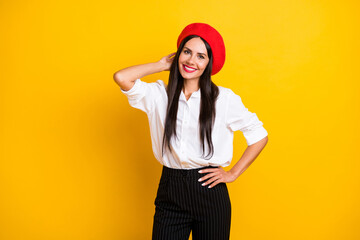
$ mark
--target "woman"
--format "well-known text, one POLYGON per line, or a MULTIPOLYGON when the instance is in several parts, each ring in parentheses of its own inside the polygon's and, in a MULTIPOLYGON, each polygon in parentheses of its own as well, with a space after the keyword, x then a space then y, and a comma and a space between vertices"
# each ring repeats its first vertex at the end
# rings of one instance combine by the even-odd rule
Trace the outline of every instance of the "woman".
POLYGON ((219 32, 209 25, 204 23, 192 23, 185 27, 179 36, 177 42, 177 52, 171 54, 156 62, 133 66, 120 70, 114 74, 114 79, 128 99, 131 106, 145 112, 149 120, 153 151, 156 158, 163 166, 162 173, 155 201, 155 210, 153 226, 152 239, 188 239, 191 231, 194 240, 216 240, 229 239, 231 218, 231 204, 226 183, 234 182, 252 163, 267 143, 268 135, 257 115, 249 111, 243 104, 240 97, 231 90, 214 84, 210 77, 220 71, 225 61, 225 48, 223 40, 219 32), (222 168, 229 166, 233 155, 233 132, 238 130, 242 131, 247 142, 248 146, 241 158, 228 172, 222 168), (161 80, 150 83, 143 82, 139 79, 150 74, 170 70, 168 85, 161 80))

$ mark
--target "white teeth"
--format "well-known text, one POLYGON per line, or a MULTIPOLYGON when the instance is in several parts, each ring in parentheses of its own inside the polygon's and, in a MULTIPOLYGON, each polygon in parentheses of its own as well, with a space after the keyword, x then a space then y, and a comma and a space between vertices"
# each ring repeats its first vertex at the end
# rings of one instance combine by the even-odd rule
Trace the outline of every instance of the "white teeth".
POLYGON ((184 65, 185 68, 190 71, 195 71, 196 69, 189 68, 184 65))

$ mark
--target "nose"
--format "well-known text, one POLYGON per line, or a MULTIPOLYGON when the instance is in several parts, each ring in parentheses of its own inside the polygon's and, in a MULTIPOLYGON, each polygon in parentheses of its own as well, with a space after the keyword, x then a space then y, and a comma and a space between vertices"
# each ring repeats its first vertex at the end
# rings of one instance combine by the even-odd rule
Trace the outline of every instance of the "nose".
POLYGON ((191 66, 191 64, 195 64, 195 59, 194 59, 196 56, 197 55, 193 55, 189 57, 187 62, 189 63, 189 66, 191 66))

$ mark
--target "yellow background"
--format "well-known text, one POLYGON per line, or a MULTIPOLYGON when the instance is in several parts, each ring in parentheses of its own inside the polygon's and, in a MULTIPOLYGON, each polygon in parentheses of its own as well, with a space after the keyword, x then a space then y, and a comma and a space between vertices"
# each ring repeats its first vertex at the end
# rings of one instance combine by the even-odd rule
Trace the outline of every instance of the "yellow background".
MULTIPOLYGON (((176 50, 177 36, 186 25, 193 22, 205 22, 216 28, 223 36, 227 52, 224 68, 212 78, 217 85, 228 87, 241 96, 246 107, 257 114, 269 133, 269 142, 257 159, 235 182, 228 184, 232 205, 231 239, 317 239, 360 239, 360 162, 359 145, 360 141, 359 6, 359 1, 314 1, 310 0, 200 1, 38 1, 0 1, 0 8, 0 202, 0 240, 88 240, 151 239, 155 198, 162 167, 153 156, 148 122, 145 113, 131 107, 112 78, 115 72, 128 66, 156 61, 176 50)), ((235 132, 233 166, 247 146, 241 132, 235 132)), ((168 80, 168 71, 144 77, 144 81, 168 80)))

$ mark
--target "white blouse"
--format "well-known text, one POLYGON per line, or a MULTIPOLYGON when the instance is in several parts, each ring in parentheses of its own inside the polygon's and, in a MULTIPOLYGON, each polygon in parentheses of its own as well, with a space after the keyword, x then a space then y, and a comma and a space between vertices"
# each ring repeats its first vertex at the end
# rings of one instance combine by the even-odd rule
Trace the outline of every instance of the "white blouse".
POLYGON ((216 116, 214 126, 212 130, 212 140, 214 148, 214 155, 209 159, 204 159, 210 157, 209 152, 209 148, 205 138, 205 151, 203 157, 201 157, 202 153, 199 130, 200 126, 199 121, 201 93, 200 89, 192 93, 191 97, 187 100, 182 90, 179 99, 176 127, 177 135, 177 140, 173 135, 170 142, 172 154, 164 144, 164 154, 162 157, 162 145, 167 105, 168 101, 166 90, 166 85, 161 79, 155 82, 149 83, 137 79, 133 87, 127 91, 120 89, 127 97, 130 105, 135 108, 139 109, 146 113, 149 121, 152 144, 152 148, 155 158, 163 165, 170 168, 181 169, 191 169, 209 166, 219 166, 226 167, 230 165, 233 155, 233 132, 238 130, 242 131, 248 145, 251 145, 266 137, 268 134, 259 120, 256 114, 249 111, 243 104, 240 97, 234 93, 231 89, 219 86, 219 95, 216 104, 216 116))

